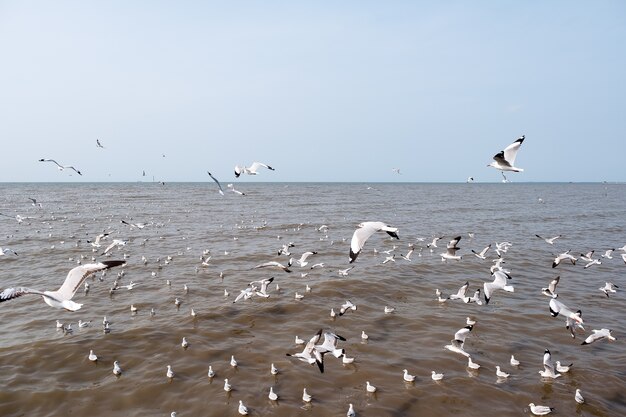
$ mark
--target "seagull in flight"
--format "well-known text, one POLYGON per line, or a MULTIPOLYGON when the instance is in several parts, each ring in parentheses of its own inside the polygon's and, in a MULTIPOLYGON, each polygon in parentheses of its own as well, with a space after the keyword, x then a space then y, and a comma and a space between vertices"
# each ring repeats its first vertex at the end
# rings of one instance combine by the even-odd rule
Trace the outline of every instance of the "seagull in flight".
POLYGON ((221 195, 224 196, 224 193, 220 183, 219 182, 208 170, 207 172, 208 174, 213 180, 217 185, 219 190, 218 190, 221 195))
POLYGON ((501 270, 497 270, 491 275, 495 278, 493 282, 484 282, 484 295, 485 303, 488 304, 492 295, 493 291, 500 289, 509 292, 514 292, 513 286, 507 285, 508 279, 511 279, 511 276, 505 272, 501 270))
POLYGON ((248 167, 236 165, 234 169, 235 175, 236 179, 237 178, 243 173, 250 175, 257 175, 257 170, 262 167, 266 168, 270 170, 275 171, 275 169, 268 165, 260 162, 254 162, 248 167))
POLYGON ((524 170, 514 166, 516 156, 525 137, 524 134, 515 141, 497 154, 493 157, 494 161, 489 164, 488 167, 493 167, 501 171, 504 177, 504 171, 521 172, 524 170))
POLYGON ((460 329, 455 333, 454 338, 449 345, 443 346, 447 349, 453 352, 459 353, 467 357, 471 357, 464 349, 464 344, 465 340, 472 330, 474 325, 469 325, 460 329))
POLYGON ((549 284, 547 288, 542 288, 542 294, 547 296, 549 297, 553 297, 556 293, 556 288, 560 280, 560 276, 558 276, 552 280, 549 284))
POLYGON ((547 243, 553 245, 556 239, 560 238, 562 236, 560 235, 549 238, 545 238, 537 234, 535 236, 543 240, 547 243))
POLYGON ((593 334, 589 335, 582 344, 583 345, 590 344, 598 340, 600 340, 606 338, 611 341, 615 341, 617 339, 611 335, 611 330, 607 329, 608 328, 604 328, 600 330, 596 330, 594 329, 592 330, 593 334))
POLYGON ((70 270, 65 280, 59 289, 55 291, 43 291, 22 287, 8 288, 0 293, 0 302, 8 301, 21 296, 30 294, 41 295, 46 303, 51 306, 57 308, 63 308, 69 311, 75 311, 80 309, 82 305, 72 301, 72 299, 79 287, 81 287, 86 278, 96 272, 125 264, 125 261, 105 261, 97 263, 81 265, 70 270))
POLYGON ((456 251, 461 248, 456 246, 461 239, 461 236, 457 236, 448 243, 446 252, 441 253, 442 261, 451 260, 458 260, 462 259, 462 256, 458 255, 456 255, 456 251))
POLYGON ((292 265, 290 261, 287 266, 275 261, 271 261, 269 262, 263 263, 256 266, 252 269, 258 268, 271 267, 279 268, 283 270, 285 272, 289 273, 293 272, 288 268, 292 265))
POLYGON ((52 159, 39 159, 39 162, 52 162, 57 165, 57 168, 61 171, 63 171, 65 169, 71 169, 75 171, 77 173, 82 176, 82 173, 74 167, 73 166, 65 165, 65 166, 60 164, 56 161, 52 159))
POLYGON ((102 148, 104 149, 105 147, 100 143, 99 139, 96 139, 96 141, 97 147, 102 148))
POLYGON ((575 265, 577 258, 570 254, 570 250, 567 251, 556 256, 552 264, 552 268, 554 268, 559 265, 562 261, 566 260, 570 260, 573 265, 575 265))
POLYGON ((486 258, 486 253, 488 252, 492 245, 490 243, 489 245, 479 252, 472 250, 472 253, 474 253, 474 255, 480 259, 485 260, 486 258))
POLYGON ((582 313, 575 313, 564 304, 557 299, 558 295, 554 294, 549 303, 549 309, 552 317, 557 317, 560 313, 567 318, 572 320, 578 323, 583 324, 582 313))
POLYGON ((246 194, 234 188, 234 185, 232 183, 228 183, 230 184, 227 184, 227 188, 232 192, 236 194, 244 196, 246 194))
POLYGON ((306 362, 312 365, 316 364, 322 374, 324 372, 323 357, 321 353, 316 350, 315 345, 320 339, 322 335, 323 330, 319 329, 317 333, 307 342, 303 351, 298 353, 292 354, 288 353, 285 355, 295 357, 302 361, 306 362))
POLYGON ((18 256, 17 252, 9 248, 4 248, 0 247, 0 256, 8 255, 10 253, 16 256, 18 256))
POLYGON ((599 290, 603 292, 606 296, 607 298, 609 297, 609 293, 614 293, 617 291, 614 289, 619 288, 618 286, 610 282, 606 282, 604 287, 600 287, 599 290))
POLYGON ((359 224, 352 237, 350 248, 350 263, 353 263, 356 259, 361 251, 366 241, 376 232, 382 230, 394 238, 399 239, 397 232, 399 232, 397 228, 389 226, 382 222, 364 222, 359 224))

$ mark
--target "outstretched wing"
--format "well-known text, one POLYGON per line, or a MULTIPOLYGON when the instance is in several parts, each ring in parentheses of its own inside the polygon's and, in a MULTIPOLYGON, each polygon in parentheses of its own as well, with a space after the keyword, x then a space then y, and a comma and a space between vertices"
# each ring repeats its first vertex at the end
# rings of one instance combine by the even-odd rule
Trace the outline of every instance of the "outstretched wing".
POLYGON ((58 295, 64 299, 70 300, 74 295, 77 290, 83 283, 88 276, 96 272, 125 264, 125 261, 114 260, 112 261, 104 261, 94 264, 87 264, 78 266, 70 270, 63 284, 56 292, 58 295))

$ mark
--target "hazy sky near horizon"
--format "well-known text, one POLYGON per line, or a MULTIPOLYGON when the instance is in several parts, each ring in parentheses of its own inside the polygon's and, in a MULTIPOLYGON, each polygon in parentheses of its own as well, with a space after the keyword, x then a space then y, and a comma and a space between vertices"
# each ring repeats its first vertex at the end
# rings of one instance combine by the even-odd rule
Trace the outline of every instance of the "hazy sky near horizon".
POLYGON ((458 182, 472 175, 477 182, 500 182, 500 172, 486 166, 494 155, 523 134, 527 135, 515 162, 526 171, 507 175, 513 181, 626 181, 623 146, 626 129, 626 2, 620 1, 303 1, 166 2, 162 1, 0 1, 0 182, 25 181, 209 181, 207 169, 223 183, 234 182, 233 166, 261 160, 277 169, 239 179, 249 181, 362 181, 458 182), (83 176, 58 171, 53 164, 37 162, 44 157, 81 169, 83 176), (106 149, 95 147, 98 138, 106 149))

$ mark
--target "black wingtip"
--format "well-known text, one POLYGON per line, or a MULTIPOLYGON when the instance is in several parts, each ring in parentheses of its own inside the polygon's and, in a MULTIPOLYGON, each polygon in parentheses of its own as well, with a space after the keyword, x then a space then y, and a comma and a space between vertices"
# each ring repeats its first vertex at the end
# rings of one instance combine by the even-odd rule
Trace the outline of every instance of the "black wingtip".
POLYGON ((111 260, 109 261, 101 261, 102 264, 106 265, 106 269, 122 265, 124 265, 126 262, 122 260, 111 260))

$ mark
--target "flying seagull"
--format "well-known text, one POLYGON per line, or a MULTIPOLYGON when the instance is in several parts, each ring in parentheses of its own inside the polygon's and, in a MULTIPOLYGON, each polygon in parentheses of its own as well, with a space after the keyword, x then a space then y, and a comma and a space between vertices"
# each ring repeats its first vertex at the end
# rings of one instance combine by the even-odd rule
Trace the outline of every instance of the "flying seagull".
POLYGON ((485 303, 488 304, 490 300, 493 291, 500 289, 509 292, 514 292, 513 286, 507 285, 508 279, 511 279, 511 276, 505 272, 501 270, 497 270, 491 275, 495 278, 493 282, 484 282, 484 295, 485 303))
POLYGON ((104 148, 104 146, 100 143, 99 139, 96 139, 96 141, 97 147, 105 149, 104 148))
POLYGON ((219 193, 223 196, 224 196, 224 193, 220 183, 219 182, 209 171, 207 171, 208 175, 214 180, 217 185, 219 189, 219 193))
POLYGON ((275 169, 268 165, 260 162, 254 162, 248 167, 236 165, 234 169, 235 175, 237 178, 243 173, 250 175, 257 175, 257 170, 262 167, 266 168, 270 170, 274 171, 275 169))
POLYGON ((30 294, 41 295, 46 303, 51 306, 57 308, 63 308, 69 311, 75 311, 81 308, 82 305, 71 301, 77 290, 83 283, 87 277, 96 272, 125 264, 125 261, 113 260, 115 261, 103 261, 98 263, 81 265, 70 270, 62 286, 57 291, 41 291, 22 287, 8 288, 0 293, 0 302, 7 301, 25 295, 30 294))
POLYGON ((350 249, 350 263, 354 262, 362 249, 367 239, 377 231, 383 230, 393 237, 399 239, 398 234, 397 236, 398 229, 394 227, 391 227, 382 222, 364 222, 359 224, 352 237, 350 249))
POLYGON ((74 167, 72 166, 67 165, 65 166, 60 164, 56 161, 52 159, 39 159, 39 162, 52 162, 57 165, 57 168, 61 171, 62 171, 67 168, 67 169, 71 169, 73 170, 77 173, 82 176, 82 173, 74 167))
POLYGON ((462 259, 462 256, 458 255, 456 255, 456 251, 461 248, 457 247, 457 245, 461 238, 461 236, 457 236, 451 240, 450 241, 447 245, 447 247, 446 252, 441 253, 442 261, 451 260, 458 260, 462 259))
POLYGON ((504 174, 504 171, 522 172, 523 169, 514 166, 516 156, 523 141, 525 138, 524 134, 515 141, 497 154, 493 158, 495 162, 491 162, 488 166, 493 167, 499 170, 504 174))

